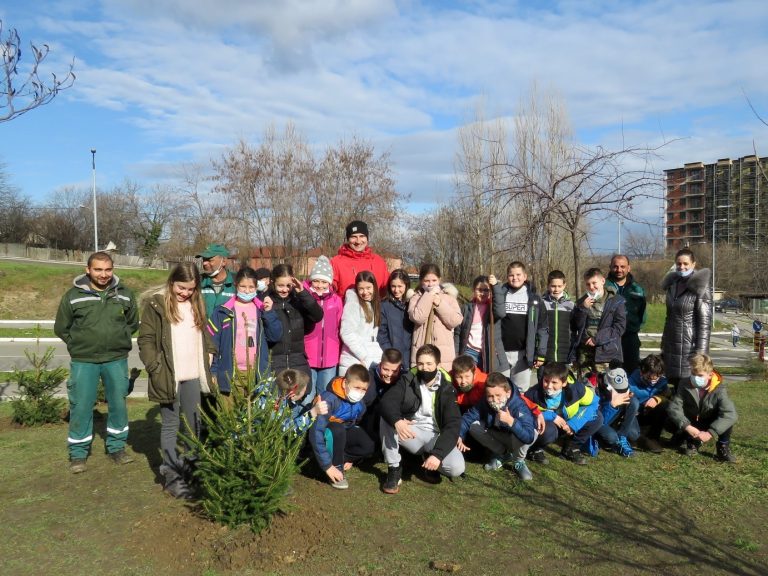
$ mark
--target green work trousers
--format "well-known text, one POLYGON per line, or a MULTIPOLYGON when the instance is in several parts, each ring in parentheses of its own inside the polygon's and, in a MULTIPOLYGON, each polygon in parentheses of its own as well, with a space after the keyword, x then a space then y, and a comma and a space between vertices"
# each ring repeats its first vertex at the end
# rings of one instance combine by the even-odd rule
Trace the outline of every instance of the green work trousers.
POLYGON ((108 415, 106 427, 106 449, 108 453, 114 453, 124 449, 128 434, 128 418, 125 399, 128 393, 128 365, 127 358, 103 363, 71 362, 71 370, 68 386, 68 395, 70 407, 70 415, 68 437, 68 444, 70 459, 84 459, 88 456, 93 438, 93 408, 97 398, 98 381, 103 379, 108 407, 108 415))

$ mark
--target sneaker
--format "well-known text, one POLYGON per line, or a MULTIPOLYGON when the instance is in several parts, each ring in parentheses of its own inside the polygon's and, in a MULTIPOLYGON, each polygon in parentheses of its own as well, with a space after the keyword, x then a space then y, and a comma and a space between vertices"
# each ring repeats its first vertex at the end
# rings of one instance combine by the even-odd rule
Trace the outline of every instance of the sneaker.
POLYGON ((587 461, 585 457, 579 449, 573 447, 563 448, 562 455, 564 458, 578 465, 586 465, 587 461))
POLYGON ((134 458, 130 455, 123 449, 112 453, 108 455, 111 460, 116 464, 122 465, 130 463, 134 461, 134 458))
POLYGON ((331 486, 336 489, 347 489, 349 488, 349 484, 347 479, 346 476, 345 477, 338 481, 334 482, 331 483, 331 486))
POLYGON ((497 458, 493 458, 483 466, 484 470, 489 471, 494 471, 502 469, 503 463, 501 459, 497 458))
POLYGON ((529 481, 533 480, 532 474, 528 468, 526 464, 525 460, 519 460, 514 463, 514 468, 515 472, 522 481, 529 481))
POLYGON ((544 450, 542 449, 539 449, 531 451, 527 454, 527 458, 534 462, 538 463, 542 465, 548 465, 549 461, 544 450))
POLYGON ((718 442, 716 446, 717 451, 715 457, 716 461, 731 463, 735 463, 737 460, 731 451, 729 442, 718 442))
POLYGON ((659 454, 663 452, 663 447, 657 439, 644 436, 641 436, 638 440, 638 448, 644 451, 650 452, 655 454, 659 454))
POLYGON ((86 471, 86 459, 75 458, 70 460, 70 470, 73 474, 77 474, 82 473, 86 471))
POLYGON ((402 483, 401 475, 403 469, 399 466, 389 466, 388 468, 387 477, 382 487, 382 491, 387 494, 397 494, 399 491, 399 487, 402 483))
POLYGON ((686 448, 682 448, 682 453, 686 456, 692 457, 698 455, 699 451, 699 444, 694 441, 687 441, 685 447, 686 448))
POLYGON ((623 457, 628 458, 634 457, 634 451, 631 446, 626 436, 621 436, 621 434, 618 438, 618 442, 615 448, 616 453, 623 457))

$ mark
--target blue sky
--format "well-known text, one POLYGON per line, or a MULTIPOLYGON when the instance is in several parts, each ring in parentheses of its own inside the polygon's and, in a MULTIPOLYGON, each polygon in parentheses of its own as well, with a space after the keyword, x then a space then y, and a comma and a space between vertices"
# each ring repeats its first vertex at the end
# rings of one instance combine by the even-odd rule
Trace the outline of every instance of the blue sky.
MULTIPOLYGON (((767 129, 750 114, 742 90, 768 117, 768 83, 763 79, 768 48, 768 3, 760 1, 586 2, 359 0, 88 0, 23 2, 14 0, 0 7, 4 27, 17 27, 24 43, 50 44, 47 70, 62 72, 73 57, 78 81, 49 105, 1 125, 0 156, 13 183, 38 202, 62 186, 90 187, 91 148, 97 148, 97 186, 108 189, 128 178, 147 184, 174 179, 179 163, 214 159, 241 137, 256 143, 266 127, 292 121, 318 148, 357 134, 391 155, 399 189, 411 195, 411 209, 417 212, 451 196, 458 129, 482 100, 487 115, 512 116, 531 82, 557 90, 565 99, 577 135, 582 142, 613 147, 622 142, 655 146, 666 140, 680 139, 664 148, 655 168, 659 170, 689 162, 747 155, 766 142, 767 129)), ((615 226, 599 230, 592 246, 601 251, 614 249, 615 226)), ((636 208, 645 215, 659 214, 658 202, 636 208)))

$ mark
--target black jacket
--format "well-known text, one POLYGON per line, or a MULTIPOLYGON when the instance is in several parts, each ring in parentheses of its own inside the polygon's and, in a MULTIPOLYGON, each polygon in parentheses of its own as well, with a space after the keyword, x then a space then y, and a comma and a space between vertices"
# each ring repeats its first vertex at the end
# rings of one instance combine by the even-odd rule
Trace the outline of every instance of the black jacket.
MULTIPOLYGON (((442 461, 456 446, 460 431, 462 418, 457 401, 455 389, 447 372, 441 370, 441 383, 436 394, 434 417, 438 428, 438 438, 430 453, 442 461)), ((420 385, 415 368, 401 376, 397 383, 384 393, 380 403, 381 417, 394 428, 395 423, 402 419, 412 419, 421 406, 420 385)))
POLYGON ((306 289, 299 292, 292 291, 288 298, 281 298, 272 289, 269 294, 273 301, 275 310, 282 324, 283 330, 282 340, 269 344, 271 352, 272 370, 276 373, 283 369, 290 368, 300 370, 309 375, 310 369, 304 347, 304 336, 311 331, 316 323, 323 319, 323 310, 306 289))

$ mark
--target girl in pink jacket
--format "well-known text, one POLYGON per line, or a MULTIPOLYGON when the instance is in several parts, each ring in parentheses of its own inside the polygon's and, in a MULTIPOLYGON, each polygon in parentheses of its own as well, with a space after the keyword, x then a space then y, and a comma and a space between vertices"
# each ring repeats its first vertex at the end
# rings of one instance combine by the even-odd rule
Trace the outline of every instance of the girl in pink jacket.
POLYGON ((340 326, 343 307, 342 298, 332 289, 333 273, 330 261, 326 256, 320 256, 312 269, 308 280, 303 283, 305 287, 323 310, 323 319, 314 325, 313 330, 304 336, 305 350, 311 371, 312 383, 318 393, 325 390, 332 380, 336 377, 339 361, 341 344, 340 337, 340 326))
POLYGON ((409 302, 408 313, 415 326, 413 334, 411 358, 413 363, 416 356, 416 350, 425 344, 431 344, 437 346, 441 354, 440 367, 450 372, 455 353, 454 342, 454 328, 460 325, 463 318, 456 297, 458 292, 452 284, 440 285, 440 268, 434 264, 423 264, 420 270, 419 279, 420 286, 409 302))

